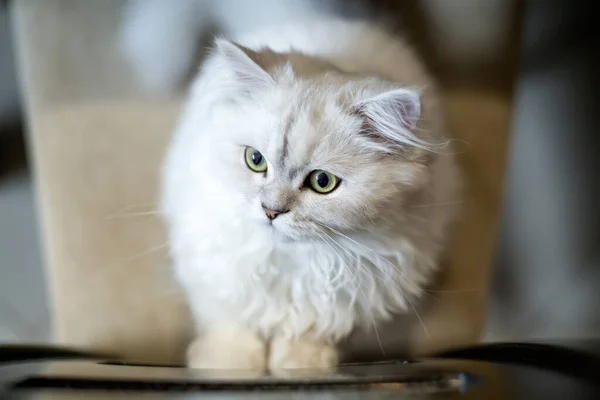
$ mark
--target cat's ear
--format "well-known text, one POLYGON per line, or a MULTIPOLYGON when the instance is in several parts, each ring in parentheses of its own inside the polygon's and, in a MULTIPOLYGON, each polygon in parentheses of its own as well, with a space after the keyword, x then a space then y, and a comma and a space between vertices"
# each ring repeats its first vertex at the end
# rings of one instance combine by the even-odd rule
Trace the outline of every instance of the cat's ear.
POLYGON ((360 101, 354 106, 355 113, 364 119, 362 133, 382 146, 386 144, 399 145, 409 145, 421 147, 423 143, 414 133, 421 114, 421 103, 419 91, 414 89, 398 88, 377 93, 360 101))
POLYGON ((239 90, 250 94, 259 90, 272 87, 275 83, 270 74, 259 64, 260 58, 258 53, 224 39, 219 38, 215 40, 214 51, 214 56, 223 72, 227 74, 229 82, 225 83, 227 85, 232 85, 239 90))

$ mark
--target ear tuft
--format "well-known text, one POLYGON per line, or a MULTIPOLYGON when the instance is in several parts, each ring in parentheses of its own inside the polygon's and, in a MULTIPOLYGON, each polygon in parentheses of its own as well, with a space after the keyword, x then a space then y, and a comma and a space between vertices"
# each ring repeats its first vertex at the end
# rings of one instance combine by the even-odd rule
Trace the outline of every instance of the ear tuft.
POLYGON ((355 109, 358 114, 363 117, 365 121, 366 133, 380 141, 390 142, 396 145, 409 145, 424 148, 427 144, 421 140, 413 133, 421 116, 421 104, 419 92, 415 89, 399 88, 386 91, 361 101, 355 105, 355 109))
POLYGON ((220 67, 224 69, 230 76, 231 82, 228 83, 235 86, 240 90, 246 93, 252 93, 258 90, 272 87, 275 83, 271 75, 262 68, 253 58, 257 53, 251 50, 238 45, 225 39, 216 38, 214 48, 214 57, 221 63, 220 67))

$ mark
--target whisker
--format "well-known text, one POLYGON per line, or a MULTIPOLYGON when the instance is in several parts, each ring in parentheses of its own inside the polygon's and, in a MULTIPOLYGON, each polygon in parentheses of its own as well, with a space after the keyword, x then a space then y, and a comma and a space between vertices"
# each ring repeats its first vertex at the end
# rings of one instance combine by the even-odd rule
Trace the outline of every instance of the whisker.
POLYGON ((125 258, 108 267, 111 268, 116 268, 124 265, 130 262, 151 254, 163 249, 169 246, 170 242, 166 242, 161 244, 147 249, 134 255, 125 258))
MULTIPOLYGON (((316 241, 312 237, 308 236, 307 237, 311 242, 315 248, 316 248, 319 253, 324 259, 326 258, 320 247, 321 246, 318 246, 316 241)), ((338 272, 330 281, 331 285, 333 286, 334 283, 338 283, 336 281, 339 279, 341 274, 338 272)))
POLYGON ((149 202, 147 203, 142 203, 135 205, 127 206, 119 211, 120 212, 125 212, 141 208, 146 207, 151 207, 149 206, 155 207, 159 204, 155 202, 149 202))
MULTIPOLYGON (((144 250, 140 252, 108 264, 105 268, 98 269, 98 273, 105 272, 110 272, 131 262, 149 255, 166 248, 170 246, 169 250, 174 250, 173 244, 169 239, 163 243, 159 245, 153 246, 144 250)), ((186 232, 189 237, 190 241, 194 239, 194 231, 186 232)), ((188 241, 178 244, 181 246, 186 246, 189 242, 188 241)))
MULTIPOLYGON (((354 254, 348 249, 343 246, 332 237, 324 232, 322 233, 326 234, 328 238, 347 254, 355 260, 357 264, 357 268, 361 268, 362 266, 358 257, 354 254)), ((384 282, 387 280, 385 279, 390 277, 382 277, 379 275, 374 273, 374 271, 368 271, 384 282)))
MULTIPOLYGON (((124 218, 143 216, 161 215, 164 213, 160 210, 148 210, 150 211, 138 212, 127 213, 121 214, 117 214, 111 215, 106 217, 107 220, 119 219, 124 218)), ((200 211, 196 210, 183 214, 186 216, 190 216, 195 215, 200 211)))
POLYGON ((374 255, 380 259, 385 262, 397 271, 409 284, 422 293, 439 301, 439 299, 425 291, 417 285, 413 283, 403 271, 387 259, 368 247, 362 244, 338 231, 328 226, 317 221, 316 222, 320 225, 332 231, 332 232, 345 238, 364 249, 366 251, 370 252, 374 255))
MULTIPOLYGON (((161 215, 162 211, 158 209, 152 209, 145 211, 137 211, 127 212, 142 207, 146 205, 142 204, 140 205, 127 207, 119 211, 112 215, 107 216, 106 219, 109 220, 125 218, 132 217, 136 217, 156 215, 161 215)), ((219 197, 218 196, 226 197, 237 200, 244 199, 246 198, 240 194, 209 193, 204 192, 202 195, 219 197)), ((157 206, 157 203, 146 203, 149 205, 157 206)), ((191 212, 188 214, 192 214, 196 212, 191 212)))
MULTIPOLYGON (((139 204, 126 206, 115 213, 117 215, 142 208, 152 207, 151 211, 159 211, 156 209, 160 204, 157 202, 148 202, 146 203, 141 203, 139 204)), ((214 193, 204 192, 203 191, 202 195, 216 196, 237 197, 243 197, 243 195, 239 194, 214 193)))
MULTIPOLYGON (((159 245, 148 248, 136 254, 114 261, 110 261, 94 268, 90 275, 87 278, 94 282, 97 279, 103 280, 104 279, 112 279, 115 273, 123 271, 124 266, 131 262, 156 252, 164 248, 168 245, 168 241, 159 245)), ((125 269, 129 271, 129 268, 125 269)))
POLYGON ((447 141, 451 142, 456 142, 467 146, 471 146, 471 143, 467 141, 460 139, 456 138, 452 138, 447 141))
POLYGON ((416 215, 412 214, 413 215, 409 215, 408 217, 420 222, 430 225, 431 225, 431 221, 426 219, 427 218, 420 217, 416 215))
MULTIPOLYGON (((369 312, 372 322, 376 338, 378 342, 381 351, 383 356, 387 355, 383 347, 377 327, 376 321, 374 317, 372 312, 369 312)), ((354 280, 359 290, 363 296, 366 302, 368 302, 368 299, 361 286, 355 274, 344 263, 343 266, 350 274, 354 280)), ((343 260, 343 256, 338 252, 335 249, 329 242, 327 242, 323 236, 317 232, 315 232, 334 252, 339 255, 341 260, 343 260)), ((324 235, 337 244, 327 233, 323 232, 324 235)))
POLYGON ((244 196, 241 194, 233 193, 235 194, 229 193, 218 193, 216 192, 212 193, 206 192, 202 192, 201 196, 202 195, 215 196, 223 196, 235 198, 237 197, 240 198, 244 196))
POLYGON ((424 290, 425 292, 434 293, 468 293, 479 292, 483 289, 457 289, 455 290, 424 290))
POLYGON ((424 332, 428 339, 431 339, 431 337, 429 332, 423 320, 418 312, 416 308, 410 300, 408 296, 405 297, 405 298, 415 313, 421 324, 423 328, 424 332))
POLYGON ((136 212, 120 214, 111 215, 106 218, 108 220, 125 218, 143 216, 160 215, 160 211, 154 210, 153 211, 141 212, 136 212))
POLYGON ((411 206, 409 207, 412 208, 424 208, 429 207, 444 206, 455 205, 464 203, 464 201, 456 201, 452 202, 443 202, 437 203, 423 204, 419 204, 411 206))
MULTIPOLYGON (((430 338, 429 332, 427 328, 413 303, 412 303, 410 299, 410 295, 405 295, 404 297, 415 313, 421 324, 427 337, 430 338)), ((409 283, 410 283, 416 288, 426 295, 428 295, 435 298, 435 297, 430 295, 425 291, 412 283, 406 276, 403 272, 390 262, 384 258, 380 256, 384 260, 386 261, 405 277, 409 283)), ((338 233, 342 236, 350 240, 361 247, 363 245, 359 243, 350 238, 345 235, 338 233)), ((365 250, 372 251, 377 257, 379 255, 371 249, 364 247, 365 250)), ((329 229, 331 229, 334 233, 338 232, 330 227, 324 226, 329 229)))

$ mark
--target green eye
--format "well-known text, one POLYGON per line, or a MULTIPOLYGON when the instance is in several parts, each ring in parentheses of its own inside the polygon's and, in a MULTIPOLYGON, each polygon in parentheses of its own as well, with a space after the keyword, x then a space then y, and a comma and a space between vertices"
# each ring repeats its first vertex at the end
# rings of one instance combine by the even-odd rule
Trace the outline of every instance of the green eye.
POLYGON ((267 169, 267 162, 264 156, 257 150, 252 147, 246 147, 245 152, 245 161, 247 165, 252 171, 257 172, 265 172, 267 169))
POLYGON ((308 183, 311 188, 317 192, 322 194, 326 194, 331 192, 336 189, 340 181, 338 177, 331 173, 323 170, 316 170, 311 172, 308 178, 308 183))

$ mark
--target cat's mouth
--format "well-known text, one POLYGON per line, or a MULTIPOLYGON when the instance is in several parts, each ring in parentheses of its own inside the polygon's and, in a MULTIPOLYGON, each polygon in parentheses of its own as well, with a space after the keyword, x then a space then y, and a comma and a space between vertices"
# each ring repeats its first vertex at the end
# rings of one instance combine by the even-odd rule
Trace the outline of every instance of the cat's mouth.
POLYGON ((260 227, 261 231, 265 232, 265 234, 269 236, 273 243, 280 244, 291 244, 301 242, 308 240, 306 236, 300 230, 296 229, 291 225, 289 220, 285 220, 286 216, 281 216, 275 219, 263 218, 265 216, 261 216, 261 218, 257 221, 260 227))

